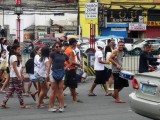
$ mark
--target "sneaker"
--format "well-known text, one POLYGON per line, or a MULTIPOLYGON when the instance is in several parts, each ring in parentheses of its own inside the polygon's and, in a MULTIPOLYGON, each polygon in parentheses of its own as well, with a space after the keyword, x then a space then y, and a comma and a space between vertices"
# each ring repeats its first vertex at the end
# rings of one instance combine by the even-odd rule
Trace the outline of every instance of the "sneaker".
POLYGON ((59 108, 59 112, 64 112, 64 108, 59 108))
POLYGON ((109 91, 114 91, 114 88, 108 88, 109 91))
POLYGON ((56 112, 57 110, 57 108, 55 107, 51 108, 49 108, 48 111, 51 112, 56 112))

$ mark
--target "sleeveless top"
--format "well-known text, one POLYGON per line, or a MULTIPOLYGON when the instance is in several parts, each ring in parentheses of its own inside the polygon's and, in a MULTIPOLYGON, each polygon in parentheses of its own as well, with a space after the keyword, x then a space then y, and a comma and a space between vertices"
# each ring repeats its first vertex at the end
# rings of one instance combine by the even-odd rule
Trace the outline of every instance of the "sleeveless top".
MULTIPOLYGON (((118 64, 122 66, 123 62, 124 51, 123 53, 122 51, 122 55, 121 53, 120 55, 118 51, 116 58, 117 57, 115 60, 118 64)), ((114 73, 118 73, 122 70, 119 69, 118 70, 115 64, 112 64, 112 72, 114 73)))

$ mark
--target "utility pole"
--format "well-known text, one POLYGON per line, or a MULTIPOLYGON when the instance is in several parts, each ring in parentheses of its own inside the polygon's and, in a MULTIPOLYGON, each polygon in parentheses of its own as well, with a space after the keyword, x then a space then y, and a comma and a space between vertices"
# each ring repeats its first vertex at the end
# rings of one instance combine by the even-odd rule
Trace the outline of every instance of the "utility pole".
POLYGON ((21 19, 20 21, 20 16, 23 12, 23 10, 21 6, 21 0, 16 0, 15 13, 16 15, 17 13, 17 38, 20 43, 20 27, 21 23, 20 25, 21 19))

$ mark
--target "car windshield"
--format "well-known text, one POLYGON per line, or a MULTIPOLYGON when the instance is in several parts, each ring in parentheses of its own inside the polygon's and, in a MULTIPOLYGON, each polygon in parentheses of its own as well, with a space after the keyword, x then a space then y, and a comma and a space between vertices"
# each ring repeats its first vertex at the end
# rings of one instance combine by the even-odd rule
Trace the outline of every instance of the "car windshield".
POLYGON ((138 44, 144 41, 145 40, 138 40, 133 43, 134 44, 138 44))

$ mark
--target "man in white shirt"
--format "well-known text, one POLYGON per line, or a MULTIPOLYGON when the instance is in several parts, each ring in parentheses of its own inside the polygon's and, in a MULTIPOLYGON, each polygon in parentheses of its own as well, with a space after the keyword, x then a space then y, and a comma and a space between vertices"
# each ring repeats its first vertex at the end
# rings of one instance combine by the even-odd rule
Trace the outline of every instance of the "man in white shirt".
POLYGON ((105 45, 103 42, 98 42, 97 48, 98 46, 98 48, 95 54, 95 61, 94 65, 95 75, 96 77, 94 83, 93 82, 92 86, 90 90, 90 94, 89 92, 88 96, 95 96, 97 95, 93 93, 93 91, 97 85, 98 84, 102 84, 106 93, 106 96, 110 96, 111 95, 108 91, 106 84, 106 81, 104 77, 105 72, 104 71, 104 64, 109 64, 109 61, 103 61, 103 55, 102 51, 105 45))

